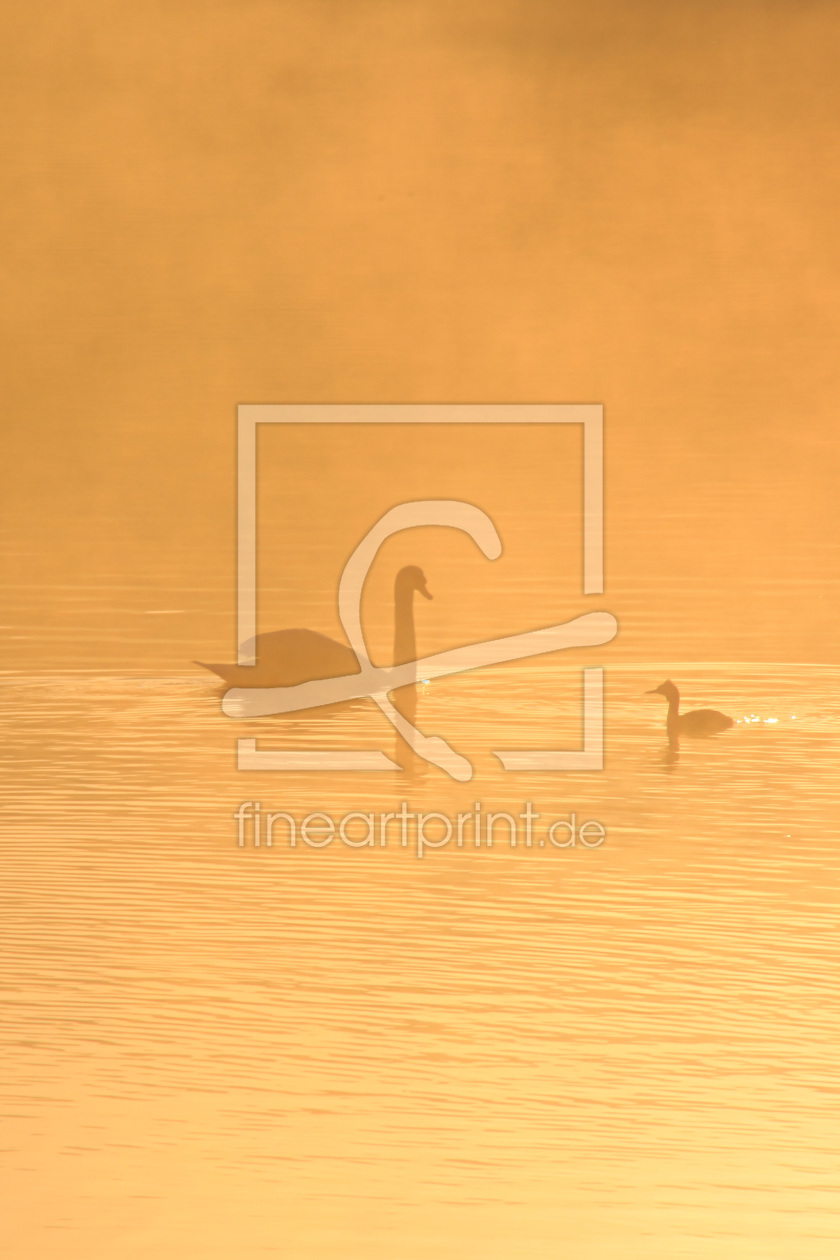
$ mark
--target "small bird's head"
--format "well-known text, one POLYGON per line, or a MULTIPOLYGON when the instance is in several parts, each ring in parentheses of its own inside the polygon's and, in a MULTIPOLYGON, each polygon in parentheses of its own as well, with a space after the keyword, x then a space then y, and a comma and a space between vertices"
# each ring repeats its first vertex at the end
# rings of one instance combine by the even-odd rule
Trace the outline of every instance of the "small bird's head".
POLYGON ((433 597, 426 586, 426 578, 422 570, 417 566, 410 565, 402 568, 397 574, 395 582, 395 590, 400 591, 418 592, 431 601, 433 597))
POLYGON ((644 694, 660 694, 669 700, 674 696, 678 695, 678 691, 674 683, 669 678, 656 688, 649 690, 644 694))

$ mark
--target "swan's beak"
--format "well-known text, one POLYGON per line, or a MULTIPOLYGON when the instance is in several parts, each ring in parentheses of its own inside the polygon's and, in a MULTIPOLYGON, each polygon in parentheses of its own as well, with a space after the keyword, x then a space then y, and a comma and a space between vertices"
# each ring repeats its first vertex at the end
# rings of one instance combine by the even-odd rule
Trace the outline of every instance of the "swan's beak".
POLYGON ((661 692, 661 688, 657 687, 658 688, 650 689, 642 694, 664 694, 661 692))
POLYGON ((433 595, 429 592, 427 587, 425 583, 417 588, 422 595, 429 600, 433 600, 433 595))

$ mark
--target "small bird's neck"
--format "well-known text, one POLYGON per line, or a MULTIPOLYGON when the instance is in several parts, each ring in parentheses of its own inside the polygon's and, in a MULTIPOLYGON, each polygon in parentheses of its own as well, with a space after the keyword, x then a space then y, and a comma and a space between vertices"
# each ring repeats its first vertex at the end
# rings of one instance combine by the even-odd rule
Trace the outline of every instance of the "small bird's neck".
POLYGON ((676 742, 678 738, 679 726, 679 709, 680 699, 678 691, 675 689, 668 697, 667 731, 669 738, 672 742, 676 742))

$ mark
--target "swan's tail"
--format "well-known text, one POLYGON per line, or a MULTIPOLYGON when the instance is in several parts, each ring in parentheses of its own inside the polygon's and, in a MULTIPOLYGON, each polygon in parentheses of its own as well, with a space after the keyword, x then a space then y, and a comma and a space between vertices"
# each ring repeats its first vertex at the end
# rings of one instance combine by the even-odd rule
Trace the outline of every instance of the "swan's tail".
POLYGON ((237 668, 223 664, 207 663, 195 660, 191 662, 215 674, 225 682, 230 684, 231 678, 231 669, 237 668))

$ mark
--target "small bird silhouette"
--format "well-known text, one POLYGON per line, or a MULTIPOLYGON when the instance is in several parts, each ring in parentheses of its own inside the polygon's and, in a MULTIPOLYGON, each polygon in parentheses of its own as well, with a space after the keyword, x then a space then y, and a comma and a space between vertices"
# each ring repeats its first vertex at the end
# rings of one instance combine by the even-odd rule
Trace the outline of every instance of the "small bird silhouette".
POLYGON ((733 719, 714 709, 701 709, 687 712, 681 715, 679 711, 680 694, 676 685, 669 679, 645 694, 661 694, 668 700, 667 731, 669 741, 673 744, 678 744, 680 735, 691 737, 703 737, 715 734, 729 728, 734 725, 733 719))

